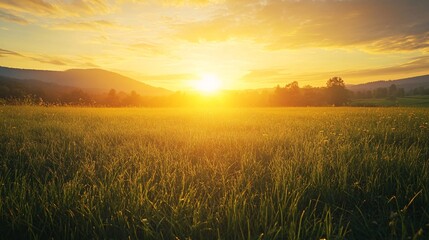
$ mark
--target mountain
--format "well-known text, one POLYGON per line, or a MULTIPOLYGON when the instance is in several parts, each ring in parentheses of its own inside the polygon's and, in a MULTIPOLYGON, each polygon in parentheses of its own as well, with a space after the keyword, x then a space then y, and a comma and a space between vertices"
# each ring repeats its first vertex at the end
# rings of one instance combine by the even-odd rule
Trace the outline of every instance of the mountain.
POLYGON ((0 98, 22 98, 25 96, 33 96, 35 95, 44 99, 48 101, 55 101, 61 98, 63 98, 69 94, 73 94, 80 93, 77 88, 71 87, 63 86, 52 83, 48 83, 36 80, 24 80, 0 76, 0 98))
POLYGON ((419 76, 400 79, 395 80, 381 81, 368 82, 368 83, 353 85, 347 85, 346 87, 350 90, 355 92, 360 91, 365 91, 372 90, 378 88, 387 88, 394 84, 399 88, 403 88, 406 92, 407 91, 420 87, 429 88, 429 75, 422 75, 424 76, 419 76))
POLYGON ((0 76, 16 79, 25 80, 36 80, 47 83, 52 83, 58 85, 83 89, 83 90, 93 92, 106 92, 113 88, 118 92, 122 91, 128 93, 134 91, 142 95, 158 96, 171 94, 172 92, 166 89, 152 86, 122 75, 112 72, 100 69, 72 69, 64 71, 55 71, 39 70, 21 69, 4 67, 0 67, 0 76))

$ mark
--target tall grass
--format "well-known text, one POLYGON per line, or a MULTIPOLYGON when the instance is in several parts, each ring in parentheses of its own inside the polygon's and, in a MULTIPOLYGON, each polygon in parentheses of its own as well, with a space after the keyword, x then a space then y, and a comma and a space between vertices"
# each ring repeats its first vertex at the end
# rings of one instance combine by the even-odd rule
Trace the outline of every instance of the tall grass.
POLYGON ((349 239, 427 239, 429 235, 429 109, 395 108, 384 109, 346 108, 216 109, 109 109, 75 108, 7 107, 0 107, 0 238, 77 239, 99 238, 118 239, 349 239))

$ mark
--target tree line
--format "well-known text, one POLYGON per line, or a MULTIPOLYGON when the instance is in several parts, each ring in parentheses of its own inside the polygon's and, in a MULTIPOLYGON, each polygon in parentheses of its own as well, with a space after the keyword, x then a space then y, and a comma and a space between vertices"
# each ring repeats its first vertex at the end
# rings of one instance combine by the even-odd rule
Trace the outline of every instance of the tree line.
POLYGON ((283 86, 279 85, 272 90, 224 91, 216 95, 208 96, 202 94, 190 92, 177 92, 168 96, 144 96, 134 91, 129 93, 119 92, 113 89, 105 93, 93 93, 87 92, 81 89, 66 87, 45 83, 0 81, 0 97, 2 103, 9 104, 63 105, 97 106, 116 107, 132 106, 143 107, 186 107, 211 105, 218 106, 257 107, 282 106, 323 106, 330 105, 339 106, 346 105, 350 100, 351 93, 346 89, 344 81, 341 77, 333 77, 327 81, 326 87, 316 87, 306 86, 301 88, 296 81, 290 83, 283 86))
POLYGON ((381 99, 395 100, 398 98, 407 96, 418 95, 429 95, 429 88, 426 88, 422 86, 410 89, 406 92, 404 88, 399 88, 396 84, 392 84, 388 87, 379 87, 372 90, 361 91, 357 91, 353 93, 352 93, 351 97, 353 98, 360 99, 381 99))

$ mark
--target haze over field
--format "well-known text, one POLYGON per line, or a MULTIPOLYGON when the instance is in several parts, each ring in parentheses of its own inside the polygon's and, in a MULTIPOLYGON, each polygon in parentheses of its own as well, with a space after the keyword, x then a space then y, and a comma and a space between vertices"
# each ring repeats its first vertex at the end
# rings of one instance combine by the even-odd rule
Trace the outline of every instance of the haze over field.
POLYGON ((9 67, 54 70, 64 70, 76 68, 100 68, 119 73, 157 87, 162 87, 172 90, 205 89, 197 81, 215 79, 217 88, 235 89, 269 87, 294 81, 303 85, 323 86, 331 76, 340 76, 349 84, 356 84, 370 81, 396 79, 429 74, 429 1, 421 0, 357 0, 343 1, 337 0, 315 1, 303 0, 299 1, 199 0, 165 0, 161 1, 147 0, 79 0, 65 1, 43 0, 22 0, 18 1, 0 0, 0 65, 9 67))

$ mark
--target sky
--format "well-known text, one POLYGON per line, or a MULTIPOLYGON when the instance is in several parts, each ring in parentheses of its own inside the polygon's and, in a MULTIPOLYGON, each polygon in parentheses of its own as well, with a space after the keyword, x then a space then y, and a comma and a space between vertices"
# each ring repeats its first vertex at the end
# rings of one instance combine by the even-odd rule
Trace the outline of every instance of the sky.
POLYGON ((340 75, 348 85, 378 80, 387 80, 429 74, 429 0, 157 0, 0 0, 0 66, 37 69, 60 70, 75 68, 100 68, 120 73, 151 85, 176 90, 186 90, 192 87, 192 82, 208 74, 219 78, 224 89, 243 89, 272 87, 298 81, 299 85, 323 86, 329 78, 340 75))

